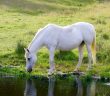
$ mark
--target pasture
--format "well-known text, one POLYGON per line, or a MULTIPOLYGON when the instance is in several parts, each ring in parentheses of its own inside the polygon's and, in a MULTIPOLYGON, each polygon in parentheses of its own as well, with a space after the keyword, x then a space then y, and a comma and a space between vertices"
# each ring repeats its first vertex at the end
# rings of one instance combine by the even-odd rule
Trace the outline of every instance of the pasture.
MULTIPOLYGON (((50 23, 53 23, 62 26, 73 24, 73 23, 83 21, 91 23, 95 26, 96 30, 96 39, 97 49, 96 47, 97 55, 96 53, 97 59, 97 63, 91 71, 87 72, 89 74, 95 74, 108 77, 110 76, 110 23, 110 1, 108 0, 83 0, 85 1, 79 0, 28 0, 0 0, 0 73, 3 74, 14 74, 14 75, 18 74, 22 75, 26 74, 25 69, 24 47, 27 47, 31 41, 38 29, 41 28, 50 23)), ((68 72, 72 72, 74 69, 78 61, 78 50, 76 49, 68 52, 56 51, 55 54, 55 59, 56 69, 57 71, 68 72)), ((37 61, 33 71, 31 74, 45 75, 48 73, 49 63, 49 56, 48 51, 46 48, 42 48, 38 53, 38 61, 37 61)), ((83 63, 80 70, 85 72, 87 65, 88 61, 87 52, 85 48, 84 51, 84 56, 83 63)))

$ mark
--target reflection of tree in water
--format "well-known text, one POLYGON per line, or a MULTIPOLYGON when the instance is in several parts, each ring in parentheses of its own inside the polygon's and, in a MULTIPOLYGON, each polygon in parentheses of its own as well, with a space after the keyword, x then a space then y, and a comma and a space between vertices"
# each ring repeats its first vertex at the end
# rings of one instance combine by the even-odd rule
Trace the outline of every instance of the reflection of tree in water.
POLYGON ((33 80, 29 79, 27 81, 26 79, 26 84, 24 94, 24 96, 37 96, 37 94, 36 89, 34 85, 33 80))

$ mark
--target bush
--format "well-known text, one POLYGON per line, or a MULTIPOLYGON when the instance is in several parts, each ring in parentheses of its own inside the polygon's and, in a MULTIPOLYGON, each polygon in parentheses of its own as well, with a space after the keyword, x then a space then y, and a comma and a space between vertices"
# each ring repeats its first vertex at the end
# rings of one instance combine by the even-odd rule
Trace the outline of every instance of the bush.
POLYGON ((20 40, 19 40, 16 45, 15 52, 18 54, 24 54, 24 48, 26 47, 24 43, 20 40))

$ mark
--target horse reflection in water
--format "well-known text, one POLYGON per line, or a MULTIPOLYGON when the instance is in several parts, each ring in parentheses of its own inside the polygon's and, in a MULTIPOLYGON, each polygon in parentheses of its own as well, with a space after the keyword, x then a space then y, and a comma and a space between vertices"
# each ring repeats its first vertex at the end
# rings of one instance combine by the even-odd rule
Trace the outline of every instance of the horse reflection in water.
POLYGON ((87 89, 87 96, 95 96, 96 90, 95 92, 96 88, 96 81, 92 81, 92 82, 88 84, 87 89))
MULTIPOLYGON (((26 88, 25 86, 24 96, 37 96, 37 91, 34 85, 34 83, 32 79, 28 79, 26 82, 26 88)), ((54 92, 55 78, 53 77, 49 77, 49 81, 48 90, 48 96, 54 96, 54 92)))
MULTIPOLYGON (((84 88, 81 81, 79 77, 75 76, 75 78, 77 86, 76 89, 77 87, 77 93, 72 95, 75 96, 95 96, 96 85, 96 81, 92 81, 92 82, 87 84, 86 88, 86 94, 84 94, 85 89, 84 91, 83 88, 84 88)), ((34 85, 34 83, 32 79, 28 79, 26 82, 26 88, 25 86, 24 96, 37 96, 37 90, 34 85)), ((46 96, 54 96, 54 95, 55 91, 54 93, 55 89, 54 86, 55 88, 55 78, 53 77, 49 77, 48 82, 49 82, 48 87, 48 95, 46 96)))
POLYGON ((50 77, 49 80, 48 92, 48 96, 54 96, 54 91, 55 79, 54 77, 50 77))
MULTIPOLYGON (((96 91, 95 93, 96 87, 96 81, 94 81, 90 82, 88 85, 87 83, 86 96, 95 96, 96 91)), ((85 96, 83 93, 83 88, 82 83, 79 77, 75 76, 75 78, 77 85, 77 89, 78 87, 77 91, 77 95, 75 96, 85 96)))
POLYGON ((75 96, 83 96, 83 88, 81 80, 80 81, 79 77, 75 77, 76 82, 78 87, 77 91, 77 95, 75 96))
POLYGON ((25 86, 24 96, 37 96, 37 92, 35 87, 34 84, 33 80, 32 79, 28 79, 26 82, 26 88, 25 86))

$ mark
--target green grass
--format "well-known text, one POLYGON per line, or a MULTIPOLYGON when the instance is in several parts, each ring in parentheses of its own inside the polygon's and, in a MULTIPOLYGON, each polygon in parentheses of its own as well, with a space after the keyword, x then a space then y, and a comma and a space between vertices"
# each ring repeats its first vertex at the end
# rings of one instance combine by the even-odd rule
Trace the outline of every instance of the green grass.
MULTIPOLYGON (((76 22, 83 21, 89 22, 93 24, 95 26, 97 34, 96 36, 97 44, 97 63, 92 72, 92 73, 100 75, 109 76, 110 56, 109 52, 110 52, 110 23, 110 11, 109 13, 110 7, 110 2, 106 0, 39 0, 0 0, 0 64, 1 66, 19 66, 19 68, 18 69, 14 68, 17 70, 16 74, 20 72, 19 70, 22 70, 25 74, 25 60, 24 56, 23 47, 29 46, 28 45, 34 36, 38 29, 43 27, 47 24, 50 23, 54 23, 62 26, 72 24, 76 22)), ((58 71, 69 72, 73 71, 77 63, 78 59, 78 53, 77 49, 67 52, 62 52, 56 51, 55 56, 56 70, 58 71)), ((49 65, 48 56, 49 58, 48 50, 45 48, 41 48, 43 49, 39 50, 38 57, 38 61, 34 69, 32 74, 46 74, 48 71, 49 65)), ((87 55, 86 49, 84 49, 84 57, 83 64, 81 68, 81 70, 85 71, 86 69, 88 60, 87 55)), ((10 72, 6 71, 8 73, 12 74, 14 70, 13 68, 10 72)), ((2 72, 3 71, 1 67, 0 72, 2 72)), ((10 68, 7 67, 7 71, 10 68)))

